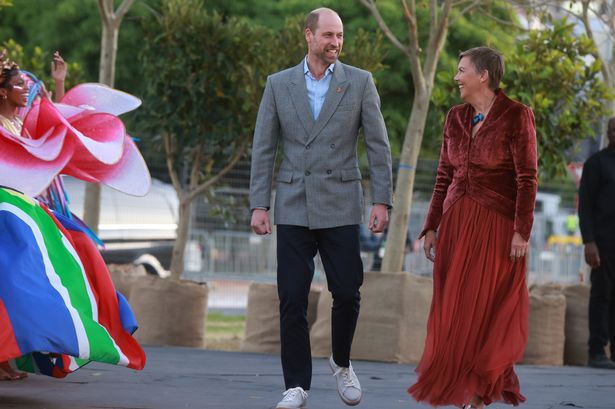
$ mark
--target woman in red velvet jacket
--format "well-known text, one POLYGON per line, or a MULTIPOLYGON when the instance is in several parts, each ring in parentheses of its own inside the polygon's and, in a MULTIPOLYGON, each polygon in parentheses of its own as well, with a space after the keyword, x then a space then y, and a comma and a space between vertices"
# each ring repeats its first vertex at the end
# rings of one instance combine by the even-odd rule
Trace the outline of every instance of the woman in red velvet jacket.
POLYGON ((418 380, 409 390, 415 399, 434 405, 455 405, 466 408, 482 408, 495 400, 516 405, 524 401, 513 365, 522 358, 528 335, 528 293, 526 285, 526 255, 532 223, 537 187, 537 161, 534 116, 530 108, 508 98, 498 86, 505 70, 501 53, 486 47, 477 47, 461 53, 455 78, 464 104, 453 107, 446 118, 439 164, 432 200, 423 232, 425 254, 434 264, 434 290, 423 357, 417 368, 418 380))

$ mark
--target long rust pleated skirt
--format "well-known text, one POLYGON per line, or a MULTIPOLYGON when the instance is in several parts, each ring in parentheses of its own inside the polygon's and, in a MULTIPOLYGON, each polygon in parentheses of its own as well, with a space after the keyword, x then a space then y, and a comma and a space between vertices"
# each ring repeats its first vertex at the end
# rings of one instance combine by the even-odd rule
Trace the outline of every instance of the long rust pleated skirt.
POLYGON ((513 221, 494 211, 484 207, 465 195, 455 203, 443 216, 439 229, 434 268, 434 291, 428 323, 424 353, 417 368, 418 380, 408 391, 415 399, 435 406, 467 404, 477 394, 488 404, 499 401, 517 405, 524 401, 513 365, 522 359, 528 335, 528 292, 526 284, 526 266, 524 258, 512 263, 509 258, 513 229, 513 221))

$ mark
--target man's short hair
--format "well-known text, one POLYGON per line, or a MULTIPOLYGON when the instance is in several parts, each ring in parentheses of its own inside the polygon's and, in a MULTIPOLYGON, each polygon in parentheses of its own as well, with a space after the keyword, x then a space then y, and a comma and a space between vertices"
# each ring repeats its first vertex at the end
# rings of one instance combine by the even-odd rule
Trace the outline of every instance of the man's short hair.
POLYGON ((482 73, 483 71, 487 70, 489 74, 489 88, 494 91, 499 88, 500 83, 505 71, 504 59, 501 53, 494 49, 487 47, 477 47, 464 51, 459 54, 459 61, 464 57, 468 57, 471 61, 478 73, 482 73))
POLYGON ((314 34, 318 27, 319 16, 321 12, 326 10, 334 13, 336 14, 338 13, 329 8, 325 7, 321 7, 310 12, 307 16, 305 22, 305 29, 309 29, 314 34))

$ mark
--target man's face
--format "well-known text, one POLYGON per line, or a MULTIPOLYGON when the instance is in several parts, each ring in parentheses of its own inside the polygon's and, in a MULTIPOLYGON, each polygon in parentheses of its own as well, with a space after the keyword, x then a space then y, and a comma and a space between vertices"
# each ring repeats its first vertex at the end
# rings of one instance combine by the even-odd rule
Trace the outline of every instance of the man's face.
POLYGON ((609 120, 608 124, 607 133, 607 137, 611 146, 615 147, 615 117, 609 120))
POLYGON ((318 25, 314 33, 309 29, 305 29, 305 35, 308 46, 308 60, 316 62, 316 60, 324 65, 329 65, 336 62, 342 49, 343 41, 343 25, 341 20, 337 14, 331 12, 323 11, 319 16, 318 25))

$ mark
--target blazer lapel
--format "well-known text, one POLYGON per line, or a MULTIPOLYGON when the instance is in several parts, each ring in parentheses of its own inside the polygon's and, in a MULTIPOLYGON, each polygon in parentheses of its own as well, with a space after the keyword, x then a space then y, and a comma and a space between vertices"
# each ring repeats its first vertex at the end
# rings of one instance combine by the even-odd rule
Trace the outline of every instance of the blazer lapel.
POLYGON ((321 110, 316 122, 309 133, 308 143, 312 142, 322 130, 328 122, 337 108, 347 89, 350 84, 347 81, 343 67, 341 63, 337 60, 333 73, 327 94, 321 110))
POLYGON ((307 91, 303 69, 303 60, 299 65, 294 68, 288 86, 292 101, 301 123, 307 135, 310 135, 315 122, 313 116, 311 109, 309 105, 307 91))

